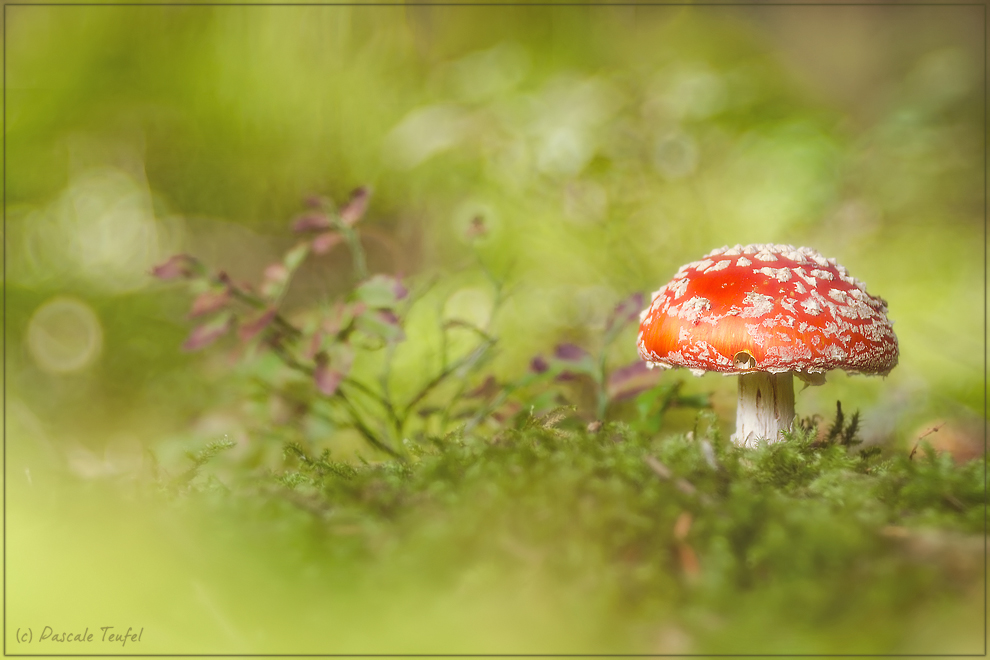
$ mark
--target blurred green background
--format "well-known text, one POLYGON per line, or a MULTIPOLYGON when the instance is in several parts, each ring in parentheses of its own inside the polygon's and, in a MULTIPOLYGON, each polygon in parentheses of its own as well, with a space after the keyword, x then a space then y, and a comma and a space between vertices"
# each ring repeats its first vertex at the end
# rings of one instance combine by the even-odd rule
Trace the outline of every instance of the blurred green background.
MULTIPOLYGON (((341 577, 331 603, 308 610, 306 579, 280 577, 267 561, 272 541, 222 538, 200 552, 191 546, 211 538, 100 490, 100 483, 140 474, 149 450, 164 451, 176 435, 250 442, 223 352, 182 354, 187 296, 148 277, 151 266, 183 250, 250 282, 294 241, 287 228, 310 194, 341 200, 358 184, 375 190, 364 226, 372 270, 441 278, 434 295, 444 314, 483 322, 492 297, 463 237, 473 217, 481 213, 492 231, 479 245, 482 260, 517 290, 494 322, 501 350, 493 368, 503 378, 524 373, 532 357, 568 340, 596 350, 609 311, 632 292, 659 289, 680 266, 724 244, 769 242, 811 246, 838 261, 888 303, 901 348, 900 365, 885 379, 831 374, 827 384, 798 394, 798 414, 831 414, 837 399, 863 412, 863 437, 870 443, 903 445, 937 424, 946 424, 938 437, 952 452, 982 454, 984 262, 983 10, 978 6, 510 6, 280 6, 276 7, 6 6, 6 404, 8 511, 7 650, 21 625, 158 625, 140 652, 326 650, 319 626, 335 619, 332 651, 437 651, 436 622, 443 622, 442 649, 567 652, 641 649, 634 642, 595 638, 579 623, 596 612, 562 613, 536 586, 525 595, 487 574, 463 578, 497 588, 483 604, 451 592, 423 608, 413 582, 380 613, 373 586, 341 577), (300 603, 265 619, 261 613, 282 600, 300 603), (368 644, 384 621, 391 622, 381 645, 368 644), (149 624, 116 623, 126 610, 149 624), (245 629, 268 624, 249 644, 245 629)), ((332 261, 304 269, 288 305, 299 310, 333 295, 346 264, 332 261)), ((708 393, 726 431, 734 413, 735 379, 671 372, 691 392, 708 393)), ((410 328, 395 360, 412 374, 435 347, 410 328)), ((617 365, 635 360, 634 328, 609 356, 617 365)), ((685 412, 668 430, 690 429, 694 416, 685 412)), ((915 634, 937 636, 925 623, 915 634)))

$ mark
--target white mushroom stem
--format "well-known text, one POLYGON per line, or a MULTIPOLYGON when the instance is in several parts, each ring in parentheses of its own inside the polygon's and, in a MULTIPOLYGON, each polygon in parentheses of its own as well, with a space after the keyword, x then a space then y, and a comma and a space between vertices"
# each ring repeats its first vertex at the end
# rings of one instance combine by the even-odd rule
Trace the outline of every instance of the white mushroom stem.
POLYGON ((736 432, 731 438, 735 444, 743 446, 755 446, 761 438, 771 442, 783 441, 782 431, 790 431, 794 418, 794 398, 793 377, 791 372, 776 374, 764 372, 751 372, 739 375, 736 432))

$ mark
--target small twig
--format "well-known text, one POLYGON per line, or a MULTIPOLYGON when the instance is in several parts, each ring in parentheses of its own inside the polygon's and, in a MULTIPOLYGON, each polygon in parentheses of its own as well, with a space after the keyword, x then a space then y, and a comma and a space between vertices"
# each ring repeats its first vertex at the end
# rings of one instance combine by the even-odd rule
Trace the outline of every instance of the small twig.
POLYGON ((697 497, 702 504, 708 505, 712 504, 711 498, 706 494, 698 492, 698 488, 682 477, 676 477, 670 468, 652 456, 644 455, 644 461, 657 476, 666 481, 672 481, 675 487, 684 494, 693 497, 697 497))
POLYGON ((943 423, 932 428, 927 431, 918 438, 914 446, 909 454, 909 460, 913 460, 913 458, 920 444, 921 440, 930 435, 939 431, 945 424, 944 421, 943 423))
POLYGON ((943 499, 951 506, 955 509, 960 512, 964 512, 966 509, 965 505, 956 497, 950 493, 948 493, 943 495, 943 499))

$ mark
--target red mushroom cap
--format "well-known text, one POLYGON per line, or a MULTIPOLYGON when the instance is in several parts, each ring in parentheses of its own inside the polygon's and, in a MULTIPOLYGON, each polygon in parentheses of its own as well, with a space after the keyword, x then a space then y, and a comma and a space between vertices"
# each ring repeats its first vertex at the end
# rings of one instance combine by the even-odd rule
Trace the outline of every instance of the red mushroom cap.
POLYGON ((786 245, 757 244, 716 249, 700 261, 683 266, 669 283, 653 294, 651 306, 642 313, 638 347, 640 357, 655 366, 733 373, 760 371, 779 373, 790 371, 818 374, 837 368, 860 373, 886 375, 897 363, 899 351, 885 301, 868 294, 863 283, 849 276, 842 266, 809 248, 786 245))

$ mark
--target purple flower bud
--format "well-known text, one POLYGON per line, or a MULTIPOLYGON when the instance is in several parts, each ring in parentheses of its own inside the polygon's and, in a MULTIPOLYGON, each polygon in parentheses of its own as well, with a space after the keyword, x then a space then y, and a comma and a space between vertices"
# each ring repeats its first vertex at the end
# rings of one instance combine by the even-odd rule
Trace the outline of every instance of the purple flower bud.
POLYGON ((320 255, 324 254, 343 241, 342 235, 331 231, 320 234, 313 239, 312 244, 312 249, 315 254, 320 255))
POLYGON ((323 341, 325 334, 322 328, 317 328, 311 337, 308 345, 303 352, 303 356, 307 359, 314 359, 314 356, 317 355, 323 346, 323 341))
POLYGON ((648 389, 652 388, 660 379, 661 371, 656 369, 650 370, 643 361, 639 360, 628 365, 617 369, 609 374, 606 388, 610 399, 617 401, 629 399, 648 389))
POLYGON ((466 232, 466 237, 469 241, 486 236, 489 231, 484 219, 481 215, 475 215, 472 219, 469 227, 466 232))
POLYGON ((304 205, 310 208, 320 208, 327 204, 328 202, 327 198, 323 196, 314 194, 306 197, 303 201, 304 205))
POLYGON ((196 351, 201 349, 212 343, 227 333, 231 326, 232 316, 228 314, 224 316, 197 327, 191 333, 183 345, 183 349, 187 351, 196 351))
POLYGON ((294 221, 291 228, 295 232, 322 231, 330 228, 331 224, 327 216, 320 213, 308 213, 301 216, 294 221))
POLYGON ((469 398, 480 398, 487 399, 493 397, 500 389, 494 376, 489 375, 483 383, 479 386, 466 393, 465 396, 469 398))
POLYGON ((226 287, 221 290, 209 290, 199 295, 193 302, 188 317, 194 318, 214 312, 224 308, 229 304, 231 298, 229 288, 226 287))
POLYGON ((327 335, 331 337, 336 337, 340 332, 344 326, 345 321, 349 321, 354 315, 353 311, 341 301, 337 301, 334 306, 329 315, 323 319, 320 328, 327 335))
POLYGON ((189 277, 198 273, 201 269, 198 261, 186 253, 173 256, 163 263, 154 267, 151 272, 154 277, 166 281, 179 278, 189 277))
POLYGON ((638 377, 647 376, 655 373, 647 367, 645 361, 639 360, 623 367, 616 369, 610 373, 608 380, 609 386, 618 387, 627 382, 638 377))
POLYGON ((537 356, 532 359, 530 366, 530 370, 535 373, 540 374, 545 373, 549 369, 549 365, 545 359, 541 356, 537 356))
POLYGON ((288 276, 288 269, 281 263, 273 263, 266 267, 263 274, 265 280, 278 283, 284 282, 288 276))
POLYGON ((391 325, 399 325, 400 321, 399 317, 391 310, 384 309, 382 310, 378 310, 377 313, 378 317, 383 321, 391 325))
POLYGON ((617 326, 623 326, 627 323, 636 320, 644 306, 645 295, 641 292, 637 292, 620 302, 613 311, 608 320, 606 326, 606 332, 617 326))
POLYGON ((273 263, 264 268, 263 275, 263 279, 260 288, 261 294, 268 298, 272 298, 277 297, 288 281, 290 273, 287 267, 281 263, 273 263))
POLYGON ((348 201, 340 211, 340 218, 343 223, 348 226, 353 226, 359 221, 366 211, 370 200, 370 189, 366 186, 362 186, 353 191, 348 201))
POLYGON ((591 357, 583 348, 571 343, 565 343, 557 346, 555 350, 555 358, 566 361, 577 362, 591 357))
POLYGON ((242 324, 239 329, 239 338, 243 341, 248 341, 264 330, 274 319, 277 314, 277 310, 273 307, 269 307, 253 318, 242 324))
POLYGON ((330 367, 329 360, 325 353, 321 353, 316 356, 316 368, 314 372, 314 381, 318 390, 323 394, 327 396, 331 396, 336 392, 345 375, 340 371, 330 367))

